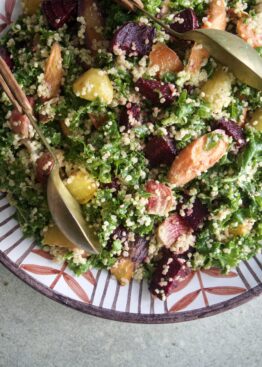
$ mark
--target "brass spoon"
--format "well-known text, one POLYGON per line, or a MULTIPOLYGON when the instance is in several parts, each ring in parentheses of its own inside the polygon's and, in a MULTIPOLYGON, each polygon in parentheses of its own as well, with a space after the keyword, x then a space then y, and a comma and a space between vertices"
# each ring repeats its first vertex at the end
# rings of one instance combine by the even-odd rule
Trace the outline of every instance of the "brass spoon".
POLYGON ((25 114, 39 136, 43 144, 50 153, 55 162, 54 167, 48 179, 47 193, 48 205, 54 221, 66 237, 73 243, 91 254, 97 254, 100 250, 100 244, 92 229, 88 225, 82 215, 80 206, 67 189, 60 177, 59 170, 59 164, 55 153, 52 147, 50 146, 38 125, 36 119, 33 115, 32 108, 28 101, 26 96, 14 77, 4 60, 0 56, 0 83, 12 103, 20 112, 25 114))
POLYGON ((238 79, 244 83, 258 90, 262 90, 262 59, 256 51, 249 44, 245 42, 239 37, 228 32, 214 29, 199 29, 182 33, 176 32, 145 10, 140 0, 119 0, 119 2, 130 10, 138 9, 149 18, 158 24, 171 35, 183 40, 192 40, 198 43, 201 43, 214 59, 218 60, 222 64, 228 66, 238 79))

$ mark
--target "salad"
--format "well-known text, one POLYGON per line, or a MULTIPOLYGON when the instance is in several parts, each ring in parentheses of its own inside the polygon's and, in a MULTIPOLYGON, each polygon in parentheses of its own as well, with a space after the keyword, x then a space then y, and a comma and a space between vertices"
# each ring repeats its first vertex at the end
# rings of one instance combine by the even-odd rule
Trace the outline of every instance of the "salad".
MULTIPOLYGON (((61 168, 61 175, 67 188, 81 205, 84 216, 99 238, 102 248, 100 255, 90 255, 69 241, 52 221, 46 198, 46 182, 54 164, 52 157, 45 150, 27 117, 15 110, 4 93, 0 89, 0 189, 8 193, 9 201, 17 208, 16 215, 25 235, 35 237, 42 248, 59 261, 64 259, 78 276, 93 267, 108 269, 123 286, 133 278, 139 280, 148 279, 150 292, 162 300, 193 270, 214 267, 224 272, 262 251, 262 92, 251 88, 237 80, 232 72, 215 61, 200 44, 175 39, 138 12, 134 12, 129 1, 93 0, 37 0, 33 1, 23 0, 24 13, 0 40, 0 52, 28 97, 43 133, 56 152, 61 168)), ((235 33, 262 54, 262 4, 260 0, 143 0, 145 9, 179 32, 200 28, 214 28, 235 33)))

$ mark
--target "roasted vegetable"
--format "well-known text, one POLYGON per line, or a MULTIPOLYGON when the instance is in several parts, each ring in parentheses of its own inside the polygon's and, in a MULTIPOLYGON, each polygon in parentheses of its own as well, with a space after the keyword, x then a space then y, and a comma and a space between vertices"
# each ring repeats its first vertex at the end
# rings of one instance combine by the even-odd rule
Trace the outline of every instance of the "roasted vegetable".
POLYGON ((213 112, 217 113, 221 112, 222 108, 229 106, 230 101, 231 89, 233 80, 234 80, 232 75, 222 69, 218 69, 212 77, 205 83, 201 89, 203 94, 203 98, 209 103, 213 112))
POLYGON ((218 129, 197 139, 190 144, 183 150, 182 150, 174 161, 168 175, 169 182, 178 186, 182 186, 189 182, 214 165, 227 153, 227 149, 229 145, 228 138, 224 131, 218 129))
POLYGON ((80 204, 84 204, 91 200, 95 194, 97 190, 98 186, 95 180, 86 172, 82 171, 78 171, 77 173, 73 174, 67 179, 66 186, 72 195, 80 204))
POLYGON ((142 8, 144 8, 144 6, 141 0, 135 0, 131 1, 127 0, 117 0, 118 3, 123 6, 127 9, 132 11, 136 10, 136 8, 132 3, 132 2, 135 3, 142 8))
MULTIPOLYGON (((68 23, 75 18, 76 18, 77 12, 77 0, 43 0, 42 3, 42 11, 46 18, 50 26, 54 29, 58 29, 62 27, 63 25, 68 23)), ((30 1, 31 4, 31 0, 28 1, 29 2, 30 1)))
POLYGON ((62 59, 61 48, 59 44, 58 43, 54 43, 51 49, 51 52, 46 64, 45 69, 44 80, 46 84, 46 90, 43 95, 46 99, 50 99, 58 96, 59 94, 60 89, 62 81, 63 73, 62 59))
POLYGON ((133 262, 128 258, 121 257, 116 263, 110 270, 112 275, 114 275, 120 284, 121 285, 125 285, 129 283, 133 276, 135 266, 134 262, 133 262))
POLYGON ((158 67, 158 72, 160 76, 168 72, 175 73, 179 72, 183 69, 183 65, 180 59, 176 53, 175 51, 174 51, 164 44, 160 43, 156 43, 158 44, 154 45, 149 57, 150 62, 149 67, 154 67, 154 66, 158 67))
POLYGON ((33 15, 39 10, 42 0, 23 0, 22 3, 23 9, 25 14, 30 16, 33 15))
POLYGON ((36 164, 36 180, 41 183, 46 183, 47 180, 54 166, 54 162, 55 163, 53 158, 49 152, 45 152, 37 159, 36 164))
POLYGON ((102 103, 111 104, 113 97, 113 89, 112 84, 106 72, 100 69, 91 68, 78 79, 75 82, 73 86, 74 93, 81 98, 91 101, 93 101, 98 98, 100 99, 102 103))
POLYGON ((50 246, 54 246, 71 249, 75 249, 76 247, 60 230, 56 225, 51 225, 45 230, 44 231, 42 244, 50 246))
POLYGON ((252 115, 250 122, 249 122, 256 130, 261 131, 262 131, 262 108, 260 108, 256 110, 255 111, 252 115))
POLYGON ((102 48, 104 39, 103 26, 103 18, 97 2, 96 0, 78 0, 78 15, 84 18, 85 22, 86 31, 85 32, 85 40, 86 44, 91 50, 96 51, 101 48, 102 48))

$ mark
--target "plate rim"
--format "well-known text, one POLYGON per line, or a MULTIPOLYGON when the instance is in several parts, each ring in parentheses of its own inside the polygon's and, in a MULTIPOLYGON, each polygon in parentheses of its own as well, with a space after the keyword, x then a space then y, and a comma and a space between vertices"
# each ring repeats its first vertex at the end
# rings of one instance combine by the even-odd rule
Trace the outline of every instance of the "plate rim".
POLYGON ((69 298, 43 284, 32 277, 24 271, 7 256, 7 255, 0 251, 0 263, 21 280, 32 288, 50 299, 80 312, 105 319, 122 322, 145 324, 169 324, 195 320, 219 314, 237 307, 259 296, 262 292, 262 283, 248 290, 240 295, 225 301, 210 306, 204 307, 190 311, 186 311, 174 313, 156 314, 151 314, 133 313, 117 311, 99 307, 69 298))
MULTIPOLYGON (((220 302, 216 304, 189 311, 184 311, 175 313, 153 314, 134 313, 117 311, 89 304, 67 297, 45 285, 28 274, 16 264, 4 253, 0 250, 0 263, 4 266, 17 277, 32 288, 50 299, 80 312, 105 319, 116 321, 143 324, 161 324, 176 323, 195 320, 215 315, 237 307, 259 296, 262 292, 262 282, 253 288, 247 289, 244 293, 225 301, 220 302)), ((20 6, 21 1, 16 1, 16 6, 20 6)))

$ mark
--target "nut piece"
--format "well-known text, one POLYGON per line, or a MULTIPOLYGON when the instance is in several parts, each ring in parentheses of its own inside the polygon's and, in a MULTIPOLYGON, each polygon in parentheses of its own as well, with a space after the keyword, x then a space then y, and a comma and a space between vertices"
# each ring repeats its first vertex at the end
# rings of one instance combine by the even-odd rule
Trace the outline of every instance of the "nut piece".
POLYGON ((103 103, 108 104, 112 103, 113 97, 113 89, 112 84, 106 72, 100 69, 91 68, 78 79, 76 81, 73 86, 73 90, 75 94, 81 98, 91 101, 93 101, 98 97, 103 103))
POLYGON ((227 153, 227 149, 229 145, 229 141, 228 137, 223 130, 217 129, 210 133, 202 136, 194 141, 181 151, 173 163, 168 175, 169 182, 177 186, 183 186, 213 166, 227 153))
POLYGON ((46 84, 47 90, 44 97, 49 100, 50 99, 58 96, 62 80, 63 74, 62 60, 61 49, 60 45, 58 43, 54 43, 51 49, 51 52, 46 64, 45 71, 44 79, 46 84))

